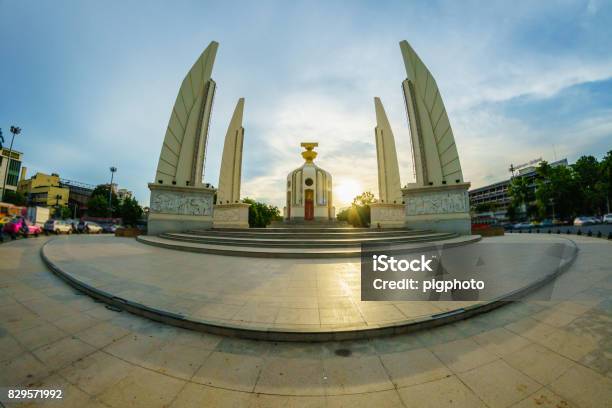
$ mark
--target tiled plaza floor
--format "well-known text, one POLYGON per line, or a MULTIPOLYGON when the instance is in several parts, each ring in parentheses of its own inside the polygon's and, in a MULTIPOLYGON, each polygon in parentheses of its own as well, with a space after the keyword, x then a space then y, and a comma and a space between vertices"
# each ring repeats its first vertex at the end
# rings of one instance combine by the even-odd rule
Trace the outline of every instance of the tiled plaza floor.
POLYGON ((581 251, 573 267, 559 279, 573 284, 576 293, 564 301, 524 301, 505 306, 492 312, 447 326, 408 335, 334 343, 279 343, 242 340, 188 331, 152 322, 123 312, 118 313, 76 292, 49 272, 40 259, 39 251, 46 238, 22 240, 0 245, 0 386, 63 389, 65 398, 62 402, 21 404, 3 401, 6 406, 129 407, 320 407, 579 407, 608 407, 612 400, 612 244, 606 240, 575 237, 581 251))
MULTIPOLYGON (((379 327, 400 326, 416 321, 428 320, 434 315, 471 306, 486 301, 385 301, 361 302, 360 258, 328 259, 283 259, 235 257, 178 251, 146 245, 132 239, 109 236, 63 236, 52 240, 44 248, 44 254, 57 268, 82 283, 104 291, 113 296, 153 308, 180 315, 195 322, 264 331, 270 330, 299 332, 365 330, 379 327)), ((497 279, 494 284, 507 286, 506 294, 556 270, 538 263, 538 259, 555 245, 574 245, 563 237, 530 237, 530 245, 519 245, 529 238, 518 236, 504 237, 506 251, 499 251, 499 239, 491 239, 454 248, 448 251, 460 251, 467 247, 487 258, 485 266, 497 273, 511 271, 514 279, 497 279)))

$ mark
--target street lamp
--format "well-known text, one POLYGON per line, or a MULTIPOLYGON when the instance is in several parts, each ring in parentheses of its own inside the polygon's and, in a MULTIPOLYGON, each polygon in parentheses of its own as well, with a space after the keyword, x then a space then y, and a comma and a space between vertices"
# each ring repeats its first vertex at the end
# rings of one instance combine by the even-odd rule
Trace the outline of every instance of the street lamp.
POLYGON ((56 219, 60 219, 61 217, 60 205, 59 204, 60 199, 62 199, 62 195, 58 194, 55 196, 56 202, 56 212, 55 217, 56 219))
POLYGON ((112 188, 114 176, 114 174, 117 170, 117 168, 113 166, 110 167, 111 175, 111 179, 109 187, 109 191, 108 206, 110 215, 112 218, 112 200, 111 202, 112 194, 112 188))
POLYGON ((11 134, 12 132, 12 137, 9 149, 7 164, 3 182, 2 197, 4 199, 6 188, 6 184, 9 170, 12 153, 12 148, 14 140, 15 135, 17 135, 21 133, 21 128, 15 126, 11 126, 10 129, 11 134))
POLYGON ((553 197, 549 198, 549 203, 551 204, 552 208, 552 221, 554 224, 555 216, 555 203, 553 197))

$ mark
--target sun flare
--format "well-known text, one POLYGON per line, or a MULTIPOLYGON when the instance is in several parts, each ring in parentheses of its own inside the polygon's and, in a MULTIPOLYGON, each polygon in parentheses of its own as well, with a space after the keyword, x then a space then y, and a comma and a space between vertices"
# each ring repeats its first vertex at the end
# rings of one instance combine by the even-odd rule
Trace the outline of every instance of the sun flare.
POLYGON ((352 202, 355 197, 363 192, 363 188, 360 182, 354 179, 342 179, 334 188, 334 192, 336 200, 335 206, 339 207, 346 206, 352 203, 352 202))

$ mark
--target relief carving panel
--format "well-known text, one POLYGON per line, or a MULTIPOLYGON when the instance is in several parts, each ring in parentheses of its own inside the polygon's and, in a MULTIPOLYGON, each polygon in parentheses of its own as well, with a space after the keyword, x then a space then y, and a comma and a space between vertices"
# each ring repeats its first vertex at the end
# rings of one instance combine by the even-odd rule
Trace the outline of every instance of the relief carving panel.
POLYGON ((175 192, 159 191, 153 190, 151 193, 151 205, 150 209, 152 213, 158 213, 182 215, 198 215, 205 216, 212 215, 213 199, 212 195, 207 195, 182 192, 175 192))
POLYGON ((415 215, 440 214, 461 213, 469 212, 469 199, 467 191, 451 191, 449 192, 438 192, 411 194, 406 194, 405 199, 407 203, 406 208, 406 215, 410 216, 415 215))

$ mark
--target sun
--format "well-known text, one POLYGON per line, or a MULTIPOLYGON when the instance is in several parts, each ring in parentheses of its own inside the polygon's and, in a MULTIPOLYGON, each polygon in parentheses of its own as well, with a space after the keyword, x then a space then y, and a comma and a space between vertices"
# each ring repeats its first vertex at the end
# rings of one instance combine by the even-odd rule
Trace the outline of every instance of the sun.
POLYGON ((355 197, 363 192, 363 188, 360 182, 354 179, 342 179, 338 184, 334 186, 333 193, 336 201, 335 205, 339 207, 346 206, 352 203, 352 202, 355 197))

